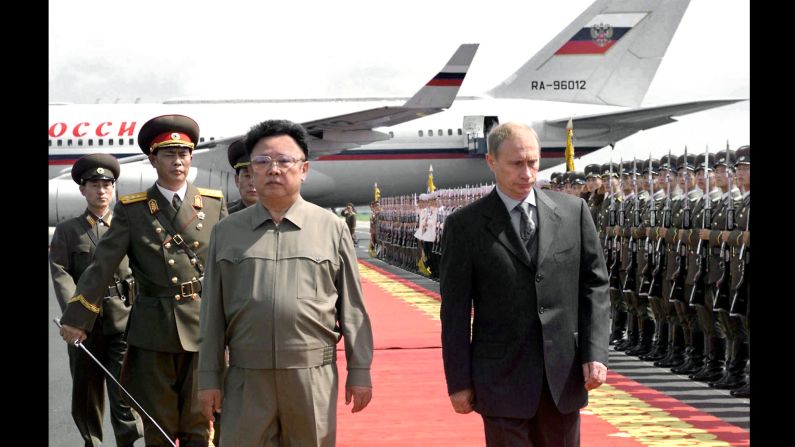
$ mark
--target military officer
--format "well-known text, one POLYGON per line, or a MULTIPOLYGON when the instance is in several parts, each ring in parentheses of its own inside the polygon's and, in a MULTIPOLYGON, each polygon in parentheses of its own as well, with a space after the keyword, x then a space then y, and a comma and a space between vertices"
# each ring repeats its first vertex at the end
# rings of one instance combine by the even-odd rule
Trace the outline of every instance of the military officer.
MULTIPOLYGON (((65 310, 68 301, 73 295, 76 284, 93 258, 97 242, 108 231, 113 215, 110 209, 115 183, 120 171, 120 166, 116 158, 108 154, 91 154, 81 158, 73 165, 71 173, 87 203, 87 208, 81 215, 56 225, 50 248, 50 264, 54 289, 61 311, 65 310)), ((114 430, 117 446, 132 446, 134 441, 143 436, 143 425, 137 414, 121 398, 121 392, 111 380, 106 380, 103 370, 86 354, 72 344, 68 344, 68 351, 72 384, 72 415, 86 446, 100 446, 103 439, 102 429, 105 397, 104 389, 107 383, 111 422, 114 430)), ((96 319, 91 327, 83 344, 114 376, 118 377, 127 345, 124 339, 124 332, 130 311, 129 304, 129 286, 132 281, 128 260, 125 256, 113 273, 113 278, 104 289, 96 319)))
POLYGON ((230 165, 235 171, 235 175, 234 180, 240 194, 240 198, 228 204, 228 213, 232 214, 245 208, 257 202, 257 194, 251 177, 249 155, 246 153, 244 140, 241 138, 232 143, 227 150, 230 165))
MULTIPOLYGON (((123 196, 115 206, 113 225, 97 246, 94 260, 79 281, 62 317, 62 337, 69 343, 86 338, 99 313, 99 306, 116 265, 127 254, 138 286, 138 295, 132 307, 127 330, 128 349, 121 375, 121 382, 171 439, 178 438, 181 447, 207 447, 209 426, 196 397, 196 370, 199 333, 199 315, 203 274, 211 228, 228 213, 221 191, 198 188, 187 181, 193 150, 199 136, 199 126, 191 118, 181 115, 164 115, 149 120, 139 131, 138 144, 157 171, 157 182, 146 191, 123 196)), ((144 422, 146 446, 169 445, 155 425, 146 417, 144 422)))

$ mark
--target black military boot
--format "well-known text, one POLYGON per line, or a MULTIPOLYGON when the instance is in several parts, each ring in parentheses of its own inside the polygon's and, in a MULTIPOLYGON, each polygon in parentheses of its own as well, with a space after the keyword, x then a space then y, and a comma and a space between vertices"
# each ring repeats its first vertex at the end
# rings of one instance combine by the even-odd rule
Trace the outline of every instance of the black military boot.
POLYGON ((722 377, 725 358, 725 339, 719 337, 713 334, 707 338, 704 366, 697 372, 689 376, 693 380, 704 382, 709 382, 714 381, 722 377))
POLYGON ((639 356, 647 354, 651 351, 655 327, 654 322, 651 318, 647 318, 640 320, 640 333, 638 342, 636 346, 627 350, 625 354, 633 356, 639 356))
POLYGON ((726 363, 725 374, 721 379, 715 382, 710 382, 709 386, 719 389, 736 389, 746 384, 745 368, 748 360, 748 345, 747 340, 735 339, 732 345, 732 359, 726 363))
POLYGON ((612 329, 609 341, 610 346, 625 340, 624 339, 627 323, 627 313, 616 307, 612 307, 612 329))
POLYGON ((703 332, 691 329, 691 342, 689 353, 689 355, 686 350, 686 359, 685 363, 679 366, 670 369, 671 371, 678 374, 692 374, 700 370, 703 365, 704 357, 704 341, 703 332))
POLYGON ((614 345, 614 350, 619 351, 624 351, 636 345, 638 341, 639 337, 639 332, 637 323, 637 319, 634 314, 627 312, 627 338, 619 342, 614 345))
POLYGON ((669 331, 669 336, 670 342, 668 348, 668 353, 665 358, 654 363, 655 366, 664 367, 674 367, 683 364, 685 360, 684 352, 685 348, 683 330, 680 325, 671 324, 669 331))
POLYGON ((652 349, 648 354, 642 355, 638 358, 645 361, 655 361, 663 359, 667 354, 669 341, 668 330, 669 325, 667 321, 664 320, 656 322, 655 330, 656 334, 653 344, 652 349))
POLYGON ((750 399, 751 395, 750 386, 750 361, 748 361, 746 369, 746 384, 738 388, 731 391, 730 394, 733 396, 741 398, 746 398, 750 399))

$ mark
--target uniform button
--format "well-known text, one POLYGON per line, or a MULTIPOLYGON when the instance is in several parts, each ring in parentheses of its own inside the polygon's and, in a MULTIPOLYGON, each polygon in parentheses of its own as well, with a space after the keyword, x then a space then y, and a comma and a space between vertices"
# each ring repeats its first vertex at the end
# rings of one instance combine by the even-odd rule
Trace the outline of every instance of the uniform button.
POLYGON ((194 265, 195 265, 197 261, 196 258, 191 258, 191 264, 194 265))
POLYGON ((543 314, 545 309, 543 308, 545 307, 540 307, 539 310, 539 314, 543 314))
POLYGON ((194 241, 193 246, 195 247, 193 248, 198 248, 200 244, 198 241, 194 241))
POLYGON ((163 231, 162 228, 158 227, 155 229, 156 233, 160 234, 163 231))
POLYGON ((178 278, 173 276, 171 280, 173 284, 177 284, 178 282, 178 278))
POLYGON ((179 301, 181 298, 182 297, 178 294, 175 295, 175 300, 179 301))
POLYGON ((198 223, 196 226, 197 231, 198 230, 201 230, 203 226, 203 224, 202 223, 198 223))
POLYGON ((539 282, 541 282, 543 279, 544 278, 542 274, 538 274, 536 277, 536 281, 539 282))
POLYGON ((165 244, 165 248, 168 249, 172 248, 171 247, 171 243, 169 242, 165 244))
POLYGON ((175 260, 173 259, 169 259, 168 262, 169 265, 173 266, 175 264, 175 260))

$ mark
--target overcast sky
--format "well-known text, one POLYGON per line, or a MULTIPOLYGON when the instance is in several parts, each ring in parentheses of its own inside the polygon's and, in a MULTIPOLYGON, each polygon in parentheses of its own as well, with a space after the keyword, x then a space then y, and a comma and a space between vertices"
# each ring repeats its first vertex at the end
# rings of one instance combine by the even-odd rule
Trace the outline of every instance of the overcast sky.
MULTIPOLYGON (((397 2, 346 0, 328 1, 210 1, 138 0, 134 2, 83 0, 49 2, 49 100, 80 103, 140 102, 157 102, 170 98, 290 98, 368 96, 408 96, 445 62, 460 43, 481 43, 460 95, 479 95, 506 78, 593 2, 586 0, 527 1, 403 0, 397 2)), ((705 99, 750 98, 749 0, 692 0, 645 98, 644 106, 705 99)), ((619 143, 628 148, 668 145, 723 148, 728 138, 733 148, 750 142, 750 101, 682 118, 681 122, 637 134, 619 143)))

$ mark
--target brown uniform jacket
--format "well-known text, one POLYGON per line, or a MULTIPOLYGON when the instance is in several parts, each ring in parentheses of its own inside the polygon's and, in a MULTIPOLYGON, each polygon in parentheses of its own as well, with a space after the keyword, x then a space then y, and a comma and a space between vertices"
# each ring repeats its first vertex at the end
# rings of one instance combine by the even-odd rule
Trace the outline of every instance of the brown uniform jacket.
POLYGON ((200 189, 189 183, 182 206, 176 212, 154 184, 146 191, 121 197, 115 207, 113 225, 97 246, 94 259, 81 278, 62 318, 62 323, 85 330, 90 329, 98 314, 97 305, 105 294, 107 284, 112 278, 115 267, 127 254, 138 288, 138 295, 132 309, 128 326, 127 340, 130 345, 149 350, 174 353, 198 351, 200 295, 182 294, 200 289, 198 279, 201 275, 185 250, 175 242, 157 218, 158 213, 164 214, 198 258, 196 262, 204 266, 208 250, 210 231, 219 220, 228 214, 221 191, 200 189))
MULTIPOLYGON (((99 240, 107 232, 109 227, 98 223, 95 216, 86 209, 83 214, 63 222, 56 226, 50 246, 50 268, 55 294, 62 312, 66 309, 67 302, 74 294, 77 282, 93 259, 96 248, 94 240, 99 240), (93 232, 96 238, 90 237, 89 232, 93 232)), ((106 285, 98 316, 99 326, 95 328, 93 324, 85 331, 99 330, 105 334, 113 334, 123 332, 126 326, 130 309, 124 302, 115 282, 128 278, 130 274, 128 258, 124 256, 113 273, 113 278, 106 285)), ((112 213, 107 213, 105 224, 111 224, 112 213)))

